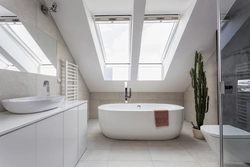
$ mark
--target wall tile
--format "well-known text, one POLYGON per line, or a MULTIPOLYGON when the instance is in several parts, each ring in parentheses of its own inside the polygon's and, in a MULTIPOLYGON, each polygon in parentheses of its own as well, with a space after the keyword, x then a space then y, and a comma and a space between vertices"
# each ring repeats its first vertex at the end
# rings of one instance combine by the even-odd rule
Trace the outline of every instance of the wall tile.
MULTIPOLYGON (((132 96, 131 99, 132 101, 138 99, 138 94, 140 94, 136 92, 132 92, 132 96)), ((123 95, 122 99, 125 100, 125 93, 123 93, 123 94, 122 97, 123 95)))
POLYGON ((90 99, 90 96, 89 93, 90 95, 89 91, 78 91, 78 98, 79 100, 83 100, 90 99))
MULTIPOLYGON (((0 94, 0 101, 4 99, 13 98, 23 97, 30 96, 35 96, 36 94, 37 87, 36 80, 36 75, 34 74, 30 74, 21 72, 17 72, 4 70, 0 70, 0 94)), ((4 110, 1 103, 0 104, 0 111, 4 111, 4 110)))
POLYGON ((138 93, 138 99, 147 100, 152 99, 156 100, 157 98, 157 93, 151 93, 145 92, 142 92, 138 93))
POLYGON ((91 100, 90 105, 91 109, 95 110, 99 108, 97 107, 101 105, 100 100, 91 100))
MULTIPOLYGON (((123 100, 125 99, 125 92, 118 92, 118 96, 117 94, 118 97, 116 98, 123 100)), ((132 94, 131 99, 135 99, 135 94, 137 93, 132 92, 132 94)))
POLYGON ((90 95, 91 100, 96 100, 100 99, 100 97, 98 92, 91 92, 90 95))
POLYGON ((98 110, 96 109, 91 109, 90 112, 91 110, 90 117, 92 119, 98 119, 98 110))
POLYGON ((184 94, 184 101, 189 101, 193 102, 194 100, 194 95, 193 90, 186 90, 184 94))
POLYGON ((118 93, 114 92, 106 93, 103 92, 99 93, 100 100, 113 100, 118 98, 118 93))
POLYGON ((89 90, 83 78, 80 73, 79 71, 78 74, 78 90, 81 91, 88 91, 89 93, 89 90))

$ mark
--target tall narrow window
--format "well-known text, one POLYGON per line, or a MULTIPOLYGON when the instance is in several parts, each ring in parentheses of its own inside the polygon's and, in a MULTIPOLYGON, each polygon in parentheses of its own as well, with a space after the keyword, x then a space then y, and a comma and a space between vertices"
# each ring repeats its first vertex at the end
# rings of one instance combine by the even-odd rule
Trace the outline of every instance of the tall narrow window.
POLYGON ((107 17, 96 17, 95 20, 96 25, 99 36, 99 38, 102 48, 104 59, 106 64, 126 64, 130 63, 130 55, 129 57, 130 49, 130 18, 128 17, 117 17, 113 18, 107 17))
POLYGON ((139 63, 162 63, 164 59, 168 48, 175 30, 176 26, 178 20, 172 19, 172 16, 169 20, 169 17, 165 18, 166 17, 145 17, 145 21, 144 22, 142 35, 141 48, 139 63))
POLYGON ((145 16, 144 21, 142 36, 141 45, 140 56, 139 61, 138 80, 163 80, 164 78, 163 74, 164 60, 166 58, 168 49, 175 31, 178 23, 179 15, 163 15, 161 16, 145 16))

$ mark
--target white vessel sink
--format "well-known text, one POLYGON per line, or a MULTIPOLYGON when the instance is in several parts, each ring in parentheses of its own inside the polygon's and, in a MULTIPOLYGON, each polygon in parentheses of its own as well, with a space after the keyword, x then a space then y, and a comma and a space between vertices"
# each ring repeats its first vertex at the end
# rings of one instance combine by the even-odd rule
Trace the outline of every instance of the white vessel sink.
POLYGON ((4 108, 13 113, 17 113, 21 114, 28 113, 33 113, 40 112, 56 108, 60 106, 64 101, 64 96, 54 95, 50 96, 38 96, 28 97, 18 98, 8 99, 2 100, 2 105, 3 103, 4 108))

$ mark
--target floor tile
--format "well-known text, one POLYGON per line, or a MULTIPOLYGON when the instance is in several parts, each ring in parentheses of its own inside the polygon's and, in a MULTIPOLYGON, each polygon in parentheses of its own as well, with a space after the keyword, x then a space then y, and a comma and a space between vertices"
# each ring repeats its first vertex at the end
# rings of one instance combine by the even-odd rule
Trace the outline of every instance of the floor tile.
POLYGON ((180 142, 185 141, 193 142, 194 141, 199 139, 196 139, 190 134, 181 133, 176 139, 176 141, 180 142))
POLYGON ((107 167, 154 167, 152 161, 109 161, 107 167))
POLYGON ((101 149, 107 150, 111 150, 112 145, 113 141, 109 141, 97 140, 92 140, 88 141, 88 149, 96 149, 103 150, 101 149))
POLYGON ((185 149, 190 150, 202 150, 206 149, 207 150, 211 150, 210 146, 208 144, 205 140, 202 140, 198 141, 195 140, 191 141, 182 141, 181 144, 185 149))
POLYGON ((171 140, 167 141, 147 141, 147 145, 150 150, 184 150, 184 148, 178 141, 174 140, 171 140))
POLYGON ((192 155, 193 159, 194 157, 196 161, 203 162, 201 161, 208 162, 219 162, 219 156, 216 155, 213 151, 209 150, 189 150, 188 152, 192 155))
POLYGON ((148 161, 146 160, 151 160, 150 154, 148 150, 111 150, 111 151, 110 155, 109 160, 114 161, 131 160, 144 161, 142 160, 148 161))
POLYGON ((83 156, 82 159, 85 160, 104 160, 104 161, 109 159, 110 151, 111 150, 99 150, 91 149, 87 149, 87 150, 83 156))
POLYGON ((218 162, 199 162, 201 166, 202 167, 220 167, 220 163, 218 162))
POLYGON ((203 167, 197 162, 167 162, 161 161, 163 162, 159 161, 153 161, 154 167, 203 167))
POLYGON ((89 132, 87 136, 88 141, 91 140, 98 140, 109 141, 113 141, 113 139, 108 138, 102 134, 101 130, 97 130, 99 131, 92 132, 91 130, 90 134, 89 132))
POLYGON ((195 161, 195 159, 185 150, 150 150, 150 155, 151 153, 152 160, 157 161, 157 160, 160 161, 195 161))
POLYGON ((77 165, 76 167, 107 167, 107 161, 80 161, 77 165))
POLYGON ((113 141, 112 149, 115 150, 129 150, 127 149, 136 150, 148 150, 148 149, 146 141, 130 141, 120 140, 117 140, 113 141))
POLYGON ((240 162, 236 163, 238 162, 226 162, 224 165, 224 167, 249 167, 249 166, 243 163, 238 163, 240 162))

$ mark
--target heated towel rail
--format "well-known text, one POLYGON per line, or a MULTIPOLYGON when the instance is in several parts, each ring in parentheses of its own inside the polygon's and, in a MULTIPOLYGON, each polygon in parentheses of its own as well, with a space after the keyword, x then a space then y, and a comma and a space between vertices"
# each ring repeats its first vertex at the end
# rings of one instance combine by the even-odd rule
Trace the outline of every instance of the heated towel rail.
POLYGON ((66 60, 66 68, 65 79, 66 82, 65 87, 65 94, 66 102, 71 101, 79 100, 78 99, 78 65, 71 63, 66 60))

